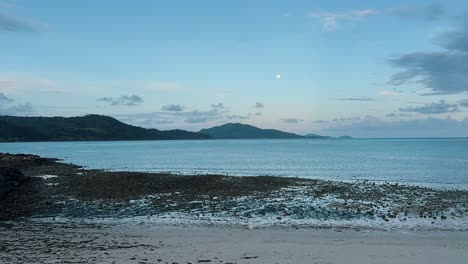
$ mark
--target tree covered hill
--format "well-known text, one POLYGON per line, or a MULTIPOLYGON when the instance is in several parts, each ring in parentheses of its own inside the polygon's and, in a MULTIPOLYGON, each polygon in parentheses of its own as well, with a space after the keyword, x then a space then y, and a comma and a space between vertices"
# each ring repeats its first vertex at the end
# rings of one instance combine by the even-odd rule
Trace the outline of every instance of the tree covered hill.
POLYGON ((267 139, 290 138, 303 138, 302 136, 295 134, 273 129, 263 129, 249 125, 245 124, 237 123, 228 123, 223 125, 201 130, 198 132, 209 135, 215 139, 267 139))
POLYGON ((6 142, 13 141, 99 141, 122 140, 165 140, 188 139, 211 139, 209 135, 181 130, 173 130, 163 131, 155 129, 150 129, 129 125, 121 122, 109 116, 95 115, 87 115, 78 117, 28 117, 0 116, 0 141, 6 142))

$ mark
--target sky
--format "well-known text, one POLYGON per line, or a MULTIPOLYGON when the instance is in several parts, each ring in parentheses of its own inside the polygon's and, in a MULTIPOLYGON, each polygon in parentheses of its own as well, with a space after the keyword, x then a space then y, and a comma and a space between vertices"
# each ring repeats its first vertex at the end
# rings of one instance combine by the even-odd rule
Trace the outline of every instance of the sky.
POLYGON ((301 134, 346 135, 357 137, 468 137, 468 3, 463 0, 454 0, 435 2, 418 0, 408 1, 301 0, 293 1, 240 0, 232 1, 207 0, 189 1, 174 0, 168 1, 118 1, 0 0, 0 114, 23 116, 73 116, 89 114, 109 115, 129 124, 164 130, 178 128, 193 131, 230 122, 246 123, 263 128, 273 128, 301 134))

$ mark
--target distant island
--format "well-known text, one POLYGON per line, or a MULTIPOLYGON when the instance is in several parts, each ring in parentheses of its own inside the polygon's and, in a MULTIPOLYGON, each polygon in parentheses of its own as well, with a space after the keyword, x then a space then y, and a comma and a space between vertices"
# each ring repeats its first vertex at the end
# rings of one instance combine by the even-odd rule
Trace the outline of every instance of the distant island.
POLYGON ((97 141, 130 140, 166 140, 189 139, 212 139, 209 135, 181 130, 173 130, 163 131, 155 129, 150 129, 129 125, 121 122, 109 116, 95 115, 88 115, 77 117, 28 117, 0 116, 0 142, 33 141, 97 141))
POLYGON ((292 133, 284 132, 279 130, 271 129, 263 129, 253 126, 245 124, 237 123, 228 123, 223 125, 201 130, 200 129, 199 133, 210 135, 213 139, 278 139, 299 138, 303 138, 305 137, 292 133))
POLYGON ((335 138, 336 137, 327 136, 323 136, 315 134, 306 134, 305 136, 306 138, 315 139, 341 139, 339 140, 354 139, 350 136, 342 136, 335 138))
POLYGON ((192 132, 178 129, 165 131, 156 129, 148 129, 123 123, 112 117, 101 115, 87 115, 76 117, 32 117, 0 116, 0 142, 27 142, 50 141, 109 141, 132 140, 182 140, 186 139, 190 140, 195 139, 292 139, 297 138, 320 139, 352 139, 348 136, 344 136, 337 138, 312 134, 308 134, 304 136, 274 129, 262 129, 251 125, 238 123, 229 123, 201 130, 198 132, 192 132))

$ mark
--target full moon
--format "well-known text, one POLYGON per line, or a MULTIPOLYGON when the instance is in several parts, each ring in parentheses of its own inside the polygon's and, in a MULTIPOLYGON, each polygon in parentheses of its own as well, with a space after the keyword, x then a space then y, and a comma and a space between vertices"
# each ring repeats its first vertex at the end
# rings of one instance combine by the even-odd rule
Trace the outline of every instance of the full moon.
POLYGON ((280 79, 281 77, 281 75, 280 74, 276 74, 276 79, 280 79))

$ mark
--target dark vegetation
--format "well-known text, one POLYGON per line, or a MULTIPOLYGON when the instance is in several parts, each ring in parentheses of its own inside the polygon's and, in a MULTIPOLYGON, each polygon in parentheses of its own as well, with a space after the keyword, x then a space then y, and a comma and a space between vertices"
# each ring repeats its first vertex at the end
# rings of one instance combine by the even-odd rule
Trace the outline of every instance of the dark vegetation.
POLYGON ((273 129, 261 129, 250 125, 237 123, 228 123, 223 125, 201 130, 198 132, 209 135, 215 139, 274 139, 301 138, 305 137, 295 134, 281 131, 273 129))
POLYGON ((98 115, 87 115, 78 117, 26 117, 0 116, 0 142, 31 141, 100 141, 123 140, 166 140, 189 139, 210 139, 209 135, 181 130, 173 130, 163 131, 155 129, 147 129, 123 123, 111 117, 98 115))

